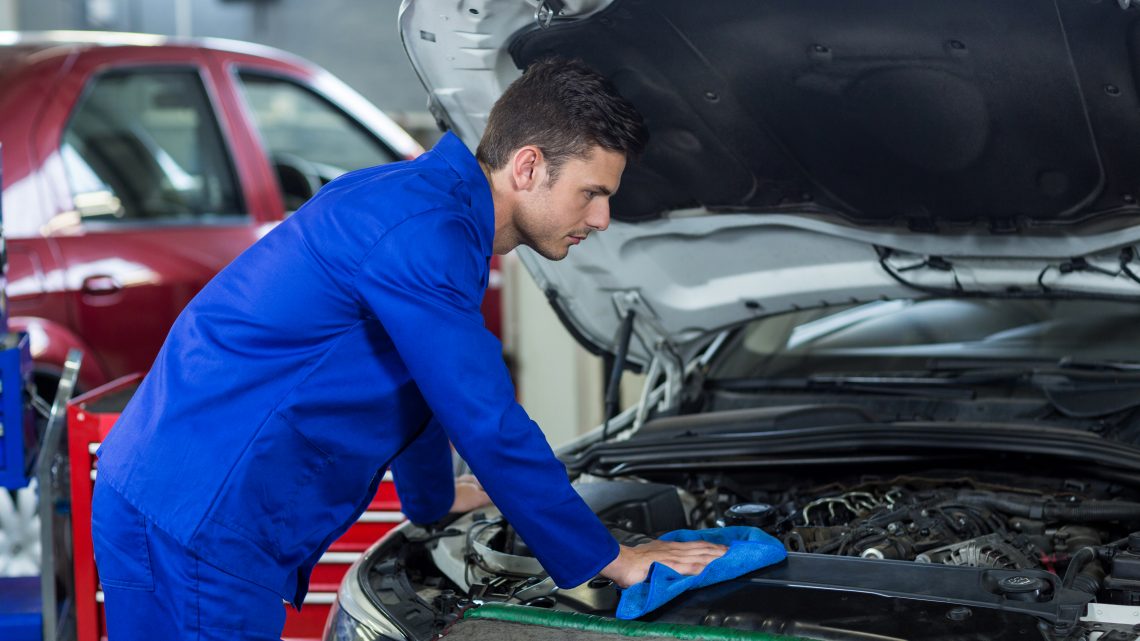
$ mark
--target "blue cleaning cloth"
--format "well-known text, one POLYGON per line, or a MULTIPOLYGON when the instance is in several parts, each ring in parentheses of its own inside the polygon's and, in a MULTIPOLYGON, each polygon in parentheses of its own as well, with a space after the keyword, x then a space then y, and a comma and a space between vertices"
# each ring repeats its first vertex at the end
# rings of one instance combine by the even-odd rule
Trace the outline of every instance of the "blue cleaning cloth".
POLYGON ((616 613, 617 619, 635 619, 658 608, 685 591, 710 585, 729 580, 785 559, 787 554, 781 542, 758 528, 742 526, 731 526, 722 528, 699 530, 676 530, 659 537, 665 541, 705 541, 728 546, 728 551, 721 557, 709 563, 700 574, 691 576, 683 575, 660 563, 652 563, 646 580, 627 589, 622 592, 616 613))

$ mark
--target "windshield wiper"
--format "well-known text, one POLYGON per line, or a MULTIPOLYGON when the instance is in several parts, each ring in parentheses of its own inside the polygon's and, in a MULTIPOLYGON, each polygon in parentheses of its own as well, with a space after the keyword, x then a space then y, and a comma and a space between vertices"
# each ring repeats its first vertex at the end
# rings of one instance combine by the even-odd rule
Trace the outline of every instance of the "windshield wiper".
POLYGON ((977 386, 1006 383, 1020 384, 1039 390, 1058 412, 1072 418, 1094 418, 1140 407, 1140 365, 1124 362, 1063 359, 1059 361, 930 361, 924 375, 816 375, 799 378, 755 378, 711 380, 705 383, 707 388, 730 391, 813 391, 831 393, 849 393, 971 400, 977 397, 977 386))
POLYGON ((1134 372, 1140 375, 1140 363, 1120 361, 1107 361, 1085 360, 1065 358, 1057 362, 1057 367, 1065 369, 1090 370, 1105 370, 1121 372, 1134 372))
POLYGON ((931 397, 950 399, 974 399, 975 392, 954 379, 941 377, 814 375, 800 378, 750 378, 709 380, 705 385, 710 388, 729 391, 816 391, 829 392, 931 397))
POLYGON ((1133 373, 1140 379, 1140 363, 1127 361, 1093 360, 1065 357, 1060 359, 992 359, 988 358, 968 359, 932 359, 926 362, 925 371, 931 373, 977 371, 975 372, 1005 370, 1025 372, 1041 372, 1049 370, 1062 370, 1068 372, 1107 372, 1127 374, 1133 373))
POLYGON ((1058 412, 1072 418, 1096 418, 1140 407, 1140 365, 1131 362, 1081 360, 1065 358, 1058 361, 1027 363, 993 361, 969 362, 957 361, 929 363, 929 371, 951 375, 949 380, 975 384, 1002 380, 1019 381, 1040 391, 1058 412))

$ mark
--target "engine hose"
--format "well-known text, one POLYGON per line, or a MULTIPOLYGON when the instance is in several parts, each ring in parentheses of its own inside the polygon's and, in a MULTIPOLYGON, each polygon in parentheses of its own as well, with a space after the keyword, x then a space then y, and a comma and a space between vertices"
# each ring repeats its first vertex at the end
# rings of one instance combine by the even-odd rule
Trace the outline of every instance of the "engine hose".
POLYGON ((1105 572, 1101 563, 1096 560, 1092 560, 1082 569, 1074 580, 1072 588, 1095 596, 1099 593, 1105 577, 1105 572))
POLYGON ((791 551, 798 552, 806 552, 807 550, 804 540, 801 534, 797 532, 792 532, 786 536, 784 542, 785 546, 791 551))
POLYGON ((843 545, 843 539, 835 540, 821 546, 813 552, 820 554, 829 554, 834 553, 838 554, 837 550, 843 545))
POLYGON ((1046 506, 1044 513, 1046 519, 1057 520, 1070 520, 1076 522, 1114 521, 1140 521, 1140 504, 1127 502, 1103 501, 1088 501, 1079 505, 1071 506, 1046 506))
POLYGON ((1076 522, 1117 521, 1140 521, 1140 503, 1117 501, 1105 501, 1091 500, 1075 505, 1061 505, 1051 504, 1043 500, 988 494, 970 494, 962 493, 958 498, 963 504, 986 508, 1037 520, 1071 521, 1076 522))
POLYGON ((463 614, 463 620, 481 619, 569 630, 635 637, 663 637, 698 641, 808 641, 804 638, 756 631, 738 630, 719 627, 622 620, 592 615, 501 603, 486 603, 477 607, 468 609, 463 614))
POLYGON ((1083 547, 1072 555, 1062 581, 1062 586, 1066 588, 1071 588, 1079 573, 1083 570, 1085 565, 1096 558, 1096 550, 1091 547, 1083 547))

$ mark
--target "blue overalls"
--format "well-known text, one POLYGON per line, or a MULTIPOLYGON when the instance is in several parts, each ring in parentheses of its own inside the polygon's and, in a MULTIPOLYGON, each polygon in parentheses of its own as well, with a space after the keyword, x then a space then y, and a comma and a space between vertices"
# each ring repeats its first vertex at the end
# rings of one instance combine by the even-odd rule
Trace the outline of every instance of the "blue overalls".
POLYGON ((574 586, 591 578, 618 555, 615 541, 572 488, 540 430, 517 403, 498 340, 484 327, 480 305, 487 283, 494 230, 493 202, 483 170, 461 141, 449 134, 419 159, 352 172, 327 185, 310 202, 241 255, 207 285, 178 318, 152 368, 100 450, 93 521, 96 552, 113 640, 209 638, 208 629, 242 630, 248 638, 279 637, 280 621, 264 622, 266 608, 284 599, 299 606, 306 595, 309 573, 320 556, 364 511, 386 469, 392 468, 405 513, 416 523, 442 518, 454 498, 448 438, 559 586, 574 586), (209 590, 221 594, 262 622, 213 621, 205 604, 194 621, 171 624, 178 630, 198 624, 199 632, 159 633, 127 619, 164 603, 210 603, 209 590), (240 605, 253 585, 264 608, 240 605), (194 576, 214 587, 196 587, 194 576))

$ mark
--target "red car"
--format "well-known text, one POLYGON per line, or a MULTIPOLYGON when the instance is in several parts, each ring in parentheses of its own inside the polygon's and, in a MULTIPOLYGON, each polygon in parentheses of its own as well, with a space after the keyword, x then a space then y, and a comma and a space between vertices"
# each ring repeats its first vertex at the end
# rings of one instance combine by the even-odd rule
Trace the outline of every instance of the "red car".
MULTIPOLYGON (((52 390, 68 348, 79 347, 86 353, 79 384, 88 389, 128 373, 148 369, 169 328, 184 306, 215 273, 327 182, 346 171, 413 157, 423 149, 368 101, 327 72, 295 56, 263 46, 212 39, 181 41, 155 36, 83 32, 39 34, 0 33, 0 139, 3 161, 3 233, 8 242, 8 313, 12 330, 28 331, 40 389, 52 390)), ((490 329, 499 334, 498 296, 493 291, 484 307, 490 329)))

